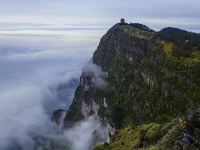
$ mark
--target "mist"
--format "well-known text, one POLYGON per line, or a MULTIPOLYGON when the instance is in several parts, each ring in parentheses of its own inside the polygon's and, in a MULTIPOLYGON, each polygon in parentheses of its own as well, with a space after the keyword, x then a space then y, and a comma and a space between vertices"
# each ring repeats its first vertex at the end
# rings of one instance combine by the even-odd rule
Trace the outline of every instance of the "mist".
MULTIPOLYGON (((33 135, 38 135, 51 136, 56 134, 57 130, 57 125, 51 121, 52 112, 60 108, 68 108, 72 101, 74 92, 79 82, 79 78, 83 67, 92 56, 93 53, 100 38, 97 31, 84 31, 82 35, 78 35, 77 32, 68 31, 64 34, 58 33, 52 36, 41 33, 37 35, 12 34, 0 36, 0 97, 0 150, 12 149, 12 145, 19 145, 19 147, 25 150, 29 149, 29 150, 33 149, 34 142, 33 139, 33 135)), ((80 127, 80 132, 73 129, 65 132, 66 139, 71 136, 71 139, 76 138, 72 135, 81 135, 83 130, 80 127)), ((89 123, 78 124, 84 129, 95 125, 99 123, 90 120, 89 123)), ((73 144, 73 149, 78 150, 77 144, 73 144)), ((87 148, 88 141, 83 141, 84 144, 87 148)), ((80 138, 80 140, 85 140, 84 138, 80 138)))
POLYGON ((95 64, 94 64, 92 60, 90 60, 83 68, 82 70, 83 74, 81 75, 86 76, 88 76, 92 78, 93 79, 91 79, 96 89, 97 88, 105 88, 107 85, 107 83, 105 79, 106 79, 108 74, 106 73, 108 72, 104 72, 101 67, 95 64))
POLYGON ((96 144, 101 144, 107 140, 108 138, 109 133, 108 129, 104 127, 98 119, 94 116, 90 116, 89 118, 83 121, 81 121, 77 123, 71 128, 68 129, 64 131, 64 133, 62 137, 63 138, 69 143, 71 149, 74 150, 90 150, 96 144))

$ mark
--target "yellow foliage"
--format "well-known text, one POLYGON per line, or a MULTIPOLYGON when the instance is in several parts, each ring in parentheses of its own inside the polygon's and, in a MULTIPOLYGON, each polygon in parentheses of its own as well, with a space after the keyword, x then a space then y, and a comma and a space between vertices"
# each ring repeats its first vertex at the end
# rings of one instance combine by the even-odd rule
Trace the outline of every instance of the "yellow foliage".
POLYGON ((179 127, 182 131, 186 126, 186 120, 184 118, 180 118, 179 121, 179 127))
POLYGON ((163 48, 164 52, 166 55, 167 56, 171 56, 173 53, 174 44, 173 43, 165 42, 163 44, 163 48))

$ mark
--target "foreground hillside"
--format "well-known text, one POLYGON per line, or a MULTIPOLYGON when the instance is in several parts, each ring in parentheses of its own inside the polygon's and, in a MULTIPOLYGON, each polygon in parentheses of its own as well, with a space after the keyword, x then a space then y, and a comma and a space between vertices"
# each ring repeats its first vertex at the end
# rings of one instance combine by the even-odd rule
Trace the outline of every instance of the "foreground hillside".
POLYGON ((107 150, 114 149, 118 150, 139 149, 197 149, 200 147, 199 143, 200 139, 199 135, 200 113, 199 107, 200 101, 200 35, 175 28, 166 28, 158 32, 156 32, 145 26, 140 24, 134 24, 118 23, 109 30, 102 38, 98 47, 93 56, 92 61, 93 65, 100 67, 101 73, 96 73, 96 69, 86 69, 83 73, 80 79, 80 83, 75 93, 74 100, 65 117, 65 126, 68 127, 76 122, 87 118, 93 115, 107 127, 110 133, 111 138, 110 142, 95 148, 95 150, 107 150), (103 82, 100 86, 96 82, 100 80, 103 82))

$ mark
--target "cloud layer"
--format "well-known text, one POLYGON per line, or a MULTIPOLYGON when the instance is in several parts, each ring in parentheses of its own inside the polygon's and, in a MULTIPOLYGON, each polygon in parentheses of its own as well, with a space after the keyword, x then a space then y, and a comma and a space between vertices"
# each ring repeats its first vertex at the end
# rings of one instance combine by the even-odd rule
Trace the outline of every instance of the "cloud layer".
POLYGON ((1 68, 0 73, 0 105, 0 149, 5 149, 12 145, 11 143, 17 143, 25 149, 31 150, 32 146, 33 146, 32 135, 42 134, 43 135, 55 134, 57 127, 51 121, 51 113, 58 108, 67 108, 72 101, 73 93, 77 85, 81 71, 82 66, 88 61, 92 54, 94 47, 98 42, 98 38, 89 40, 91 39, 86 35, 82 35, 86 37, 81 39, 74 35, 67 39, 61 35, 61 36, 52 37, 46 36, 34 36, 10 35, 8 36, 0 36, 0 64, 1 68))

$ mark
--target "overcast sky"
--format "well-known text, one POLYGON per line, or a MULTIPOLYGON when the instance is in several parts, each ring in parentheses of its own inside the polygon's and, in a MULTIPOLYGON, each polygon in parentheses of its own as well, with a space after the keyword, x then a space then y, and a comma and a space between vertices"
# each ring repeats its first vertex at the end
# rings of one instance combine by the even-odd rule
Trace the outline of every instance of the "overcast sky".
POLYGON ((149 24, 158 24, 181 25, 185 25, 196 26, 200 25, 200 0, 168 0, 164 1, 160 0, 99 0, 0 0, 0 23, 23 23, 46 24, 93 24, 110 25, 115 23, 122 17, 126 18, 130 22, 139 22, 149 24))

